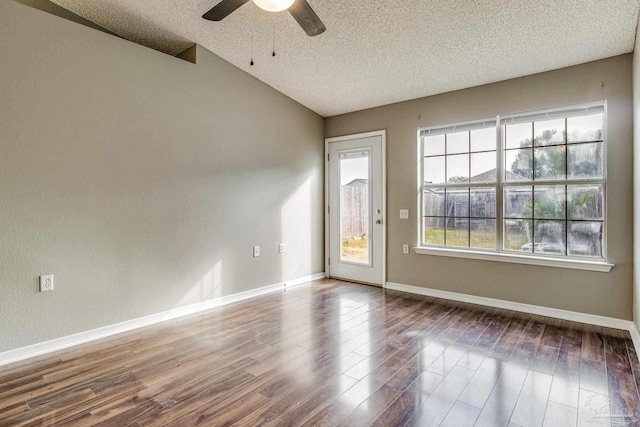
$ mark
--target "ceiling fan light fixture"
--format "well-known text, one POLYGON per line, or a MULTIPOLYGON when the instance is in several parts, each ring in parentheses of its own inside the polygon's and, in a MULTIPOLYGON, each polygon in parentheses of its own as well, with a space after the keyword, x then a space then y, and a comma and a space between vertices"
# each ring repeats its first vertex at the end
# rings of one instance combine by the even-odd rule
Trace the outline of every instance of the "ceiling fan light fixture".
POLYGON ((293 4, 295 0, 252 0, 256 5, 262 9, 271 12, 278 12, 283 11, 289 8, 293 4))

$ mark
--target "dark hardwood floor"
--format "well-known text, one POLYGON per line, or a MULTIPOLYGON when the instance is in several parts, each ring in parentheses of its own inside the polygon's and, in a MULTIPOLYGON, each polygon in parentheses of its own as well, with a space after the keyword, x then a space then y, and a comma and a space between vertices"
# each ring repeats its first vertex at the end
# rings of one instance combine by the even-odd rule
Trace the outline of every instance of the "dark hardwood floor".
POLYGON ((323 280, 281 293, 273 294, 131 332, 25 362, 0 367, 0 426, 90 426, 224 426, 473 426, 640 426, 639 396, 640 364, 627 332, 346 283, 338 281, 323 280))

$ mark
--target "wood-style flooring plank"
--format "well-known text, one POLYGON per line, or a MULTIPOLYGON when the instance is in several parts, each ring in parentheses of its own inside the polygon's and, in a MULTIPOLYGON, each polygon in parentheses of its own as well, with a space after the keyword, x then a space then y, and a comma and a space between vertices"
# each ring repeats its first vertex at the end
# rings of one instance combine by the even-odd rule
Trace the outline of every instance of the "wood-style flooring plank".
POLYGON ((529 371, 527 366, 523 366, 517 362, 510 362, 505 366, 499 379, 486 402, 477 420, 475 425, 479 427, 492 427, 508 425, 519 397, 523 385, 529 371))
POLYGON ((604 344, 603 329, 600 327, 589 325, 585 325, 582 337, 582 358, 598 362, 604 362, 605 358, 604 353, 604 344))
POLYGON ((640 425, 640 362, 627 332, 550 318, 330 280, 319 280, 309 285, 267 295, 133 331, 0 368, 0 426, 86 426, 91 425, 145 427, 176 426, 384 426, 555 426, 640 425))
POLYGON ((457 401, 443 420, 439 427, 472 427, 474 424, 481 410, 479 408, 457 401))
POLYGON ((351 377, 344 375, 338 376, 338 381, 328 383, 314 392, 306 399, 297 406, 290 409, 266 425, 270 427, 282 427, 300 425, 306 422, 316 414, 327 406, 335 399, 354 385, 358 381, 351 377))
POLYGON ((564 347, 561 347, 553 378, 549 399, 550 401, 574 408, 577 408, 579 399, 580 375, 580 371, 581 361, 579 357, 575 357, 571 351, 564 347))
POLYGON ((517 403, 512 416, 511 421, 524 427, 533 426, 539 426, 543 424, 545 412, 552 381, 552 376, 535 371, 530 370, 524 383, 517 403))
POLYGON ((546 409, 543 427, 575 427, 577 424, 577 408, 563 405, 552 401, 549 401, 546 409))
POLYGON ((457 401, 476 407, 474 408, 482 409, 487 401, 496 384, 499 380, 506 363, 492 358, 486 358, 479 367, 459 397, 457 401))
POLYGON ((405 426, 414 415, 419 399, 415 398, 418 392, 418 383, 413 383, 403 391, 384 411, 371 425, 371 427, 405 426))
POLYGON ((438 425, 442 422, 456 402, 459 396, 466 386, 473 375, 474 371, 459 366, 455 366, 451 371, 428 397, 420 403, 412 418, 408 421, 407 426, 419 426, 438 425))

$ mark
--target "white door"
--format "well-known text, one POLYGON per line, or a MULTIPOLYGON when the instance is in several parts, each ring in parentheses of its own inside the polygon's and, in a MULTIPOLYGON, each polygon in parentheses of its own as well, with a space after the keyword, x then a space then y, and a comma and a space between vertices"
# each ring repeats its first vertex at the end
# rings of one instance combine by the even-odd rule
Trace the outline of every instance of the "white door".
POLYGON ((331 277, 384 286, 385 204, 383 191, 384 185, 384 153, 385 131, 327 139, 327 197, 328 227, 326 272, 331 277))

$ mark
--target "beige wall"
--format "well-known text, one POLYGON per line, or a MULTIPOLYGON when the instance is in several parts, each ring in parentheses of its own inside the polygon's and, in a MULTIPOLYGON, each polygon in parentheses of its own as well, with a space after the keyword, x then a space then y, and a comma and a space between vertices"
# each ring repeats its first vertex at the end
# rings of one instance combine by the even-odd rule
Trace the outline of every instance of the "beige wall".
POLYGON ((382 129, 387 129, 387 243, 387 280, 399 283, 624 319, 632 319, 632 215, 633 195, 631 54, 531 76, 333 117, 326 119, 325 136, 330 137, 382 129), (416 134, 418 127, 444 124, 505 114, 592 101, 608 100, 608 243, 609 261, 617 265, 608 273, 591 272, 554 268, 411 254, 402 255, 402 243, 417 244, 416 193, 417 171, 416 134), (400 208, 410 208, 412 220, 398 220, 400 208))
POLYGON ((222 296, 317 273, 323 272, 323 118, 198 46, 197 66, 11 1, 0 1, 0 292, 0 352, 222 296), (54 273, 56 290, 49 293, 37 293, 39 274, 54 273), (252 258, 252 245, 261 245, 262 257, 252 258), (286 242, 289 252, 278 256, 277 245, 286 242))

